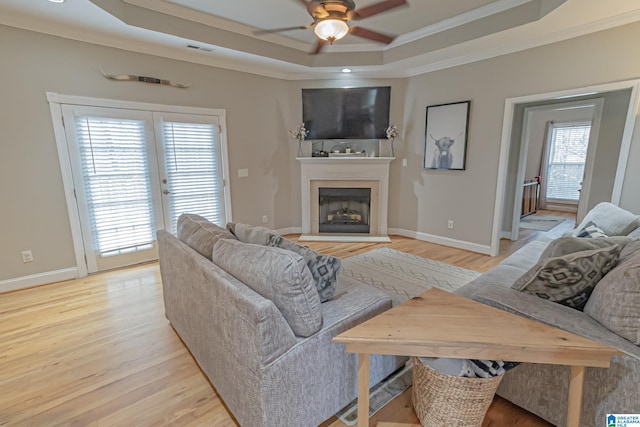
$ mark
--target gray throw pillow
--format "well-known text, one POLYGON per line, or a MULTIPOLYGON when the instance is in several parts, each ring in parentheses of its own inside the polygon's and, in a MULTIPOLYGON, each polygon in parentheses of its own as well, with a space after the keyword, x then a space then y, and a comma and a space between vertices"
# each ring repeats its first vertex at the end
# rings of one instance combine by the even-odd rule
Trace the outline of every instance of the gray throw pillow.
POLYGON ((620 245, 623 249, 628 243, 633 242, 631 238, 624 236, 609 237, 603 238, 592 239, 568 236, 564 236, 553 240, 545 249, 538 260, 544 260, 549 258, 562 256, 581 251, 603 248, 615 245, 620 245))
POLYGON ((540 261, 522 276, 512 285, 513 289, 528 293, 575 309, 582 310, 595 286, 615 265, 621 249, 619 245, 614 245, 609 247, 577 252, 559 257, 553 257, 540 261))
POLYGON ((269 246, 279 247, 302 255, 307 265, 313 276, 321 302, 329 301, 334 295, 337 284, 339 272, 341 268, 341 259, 332 256, 320 254, 307 247, 299 245, 280 236, 276 235, 271 235, 268 242, 269 246))
POLYGON ((235 236, 228 231, 209 221, 203 217, 195 214, 183 214, 178 218, 177 225, 177 237, 186 244, 207 258, 211 257, 213 247, 219 239, 235 239, 235 236))
POLYGON ((595 288, 584 309, 585 313, 616 334, 627 339, 636 345, 640 345, 640 250, 622 262, 602 279, 595 288))
POLYGON ((640 218, 632 213, 621 208, 613 204, 606 202, 601 202, 589 211, 579 226, 575 230, 573 234, 575 235, 581 230, 590 222, 597 224, 600 229, 608 236, 624 236, 628 234, 633 230, 640 226, 640 218))
POLYGON ((257 244, 265 246, 268 245, 269 237, 278 235, 273 230, 263 227, 250 225, 241 223, 228 223, 227 227, 232 230, 236 238, 242 242, 246 243, 257 244))
POLYGON ((236 240, 219 240, 214 247, 212 261, 220 267, 262 296, 272 301, 282 314, 294 333, 299 336, 307 337, 322 329, 322 311, 318 294, 316 290, 313 278, 302 256, 289 251, 273 247, 243 243, 236 240))

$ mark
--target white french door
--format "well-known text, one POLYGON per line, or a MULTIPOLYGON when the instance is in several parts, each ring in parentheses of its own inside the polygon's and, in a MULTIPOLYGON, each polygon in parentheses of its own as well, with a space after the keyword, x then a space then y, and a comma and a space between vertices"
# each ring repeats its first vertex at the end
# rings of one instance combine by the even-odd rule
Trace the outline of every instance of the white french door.
POLYGON ((175 233, 177 218, 184 212, 199 214, 220 225, 226 223, 224 184, 219 118, 215 116, 170 113, 75 105, 61 105, 87 268, 90 273, 157 259, 156 230, 165 229, 175 233))
POLYGON ((161 182, 163 198, 164 228, 175 234, 177 219, 183 212, 196 213, 221 226, 226 224, 226 214, 224 200, 224 181, 222 164, 219 160, 222 156, 222 147, 220 141, 218 117, 153 112, 156 134, 162 136, 159 145, 158 160, 162 176, 161 182))

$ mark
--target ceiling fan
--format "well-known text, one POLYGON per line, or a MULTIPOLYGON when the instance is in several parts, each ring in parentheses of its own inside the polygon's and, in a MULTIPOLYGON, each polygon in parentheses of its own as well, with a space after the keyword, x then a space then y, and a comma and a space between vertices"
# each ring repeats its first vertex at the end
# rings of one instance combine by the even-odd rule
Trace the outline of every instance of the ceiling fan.
POLYGON ((307 25, 254 31, 255 35, 312 28, 319 39, 313 54, 319 53, 328 41, 331 44, 349 34, 382 43, 389 44, 395 39, 391 36, 357 26, 349 26, 348 22, 361 20, 406 4, 407 0, 386 0, 358 9, 353 0, 296 0, 304 5, 313 19, 312 23, 307 25))

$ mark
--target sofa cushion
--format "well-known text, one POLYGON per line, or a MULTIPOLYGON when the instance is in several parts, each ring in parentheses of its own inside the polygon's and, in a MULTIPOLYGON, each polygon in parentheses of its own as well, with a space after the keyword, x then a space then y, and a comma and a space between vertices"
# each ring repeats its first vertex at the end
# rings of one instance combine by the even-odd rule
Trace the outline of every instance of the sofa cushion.
POLYGON ((637 228, 627 235, 627 237, 628 237, 635 240, 640 240, 640 227, 638 228, 637 228))
POLYGON ((608 236, 623 236, 628 234, 633 230, 640 226, 640 218, 632 213, 621 208, 613 204, 606 202, 602 202, 589 211, 581 223, 571 234, 576 235, 590 222, 594 223, 608 236))
POLYGON ((635 254, 640 253, 640 240, 632 240, 624 246, 620 253, 618 264, 619 265, 623 263, 628 259, 635 255, 635 254))
POLYGON ((219 239, 235 239, 234 235, 227 230, 212 223, 203 217, 195 214, 183 214, 178 218, 177 225, 177 237, 186 244, 207 258, 211 257, 213 247, 219 239))
POLYGON ((614 245, 609 247, 577 252, 559 257, 548 258, 540 261, 513 284, 512 288, 527 293, 580 310, 584 307, 593 289, 601 278, 615 266, 621 249, 619 245, 614 245))
POLYGON ((213 251, 212 261, 262 296, 272 301, 280 311, 294 333, 299 336, 307 337, 322 329, 322 314, 319 297, 315 287, 313 278, 302 256, 289 251, 273 247, 243 243, 237 240, 221 239, 216 244, 213 251))
POLYGON ((270 235, 268 245, 292 251, 303 256, 308 267, 312 274, 321 302, 327 301, 333 297, 336 287, 341 266, 341 259, 332 256, 321 254, 307 247, 299 245, 278 235, 270 235))
POLYGON ((541 254, 539 260, 544 260, 549 258, 562 256, 581 251, 597 249, 615 245, 619 245, 623 248, 632 241, 631 237, 621 236, 601 238, 594 239, 568 236, 563 236, 552 241, 541 254))
POLYGON ((632 256, 628 257, 602 279, 595 288, 583 311, 610 330, 636 344, 640 346, 640 251, 636 251, 632 256))
POLYGON ((579 231, 576 237, 585 238, 604 238, 608 237, 604 231, 600 228, 592 221, 590 221, 579 231))

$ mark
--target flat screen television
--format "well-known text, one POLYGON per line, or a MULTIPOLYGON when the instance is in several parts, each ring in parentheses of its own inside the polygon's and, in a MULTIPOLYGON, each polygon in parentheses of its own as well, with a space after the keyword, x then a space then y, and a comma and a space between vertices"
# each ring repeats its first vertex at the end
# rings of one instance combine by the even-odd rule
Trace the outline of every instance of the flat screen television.
POLYGON ((345 139, 386 139, 386 129, 389 125, 390 99, 390 87, 361 87, 359 88, 344 88, 302 89, 303 113, 303 120, 305 127, 309 132, 306 139, 310 140, 345 139))

